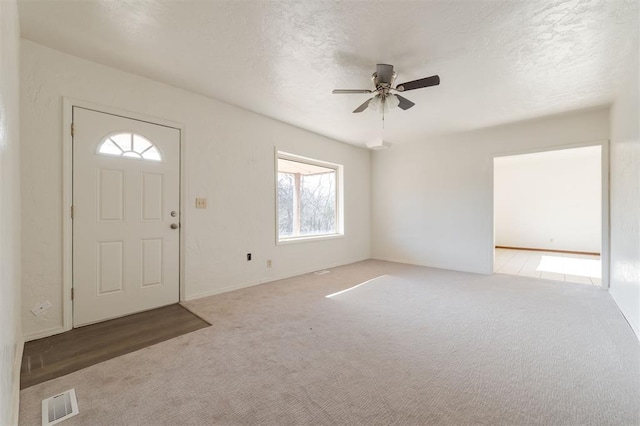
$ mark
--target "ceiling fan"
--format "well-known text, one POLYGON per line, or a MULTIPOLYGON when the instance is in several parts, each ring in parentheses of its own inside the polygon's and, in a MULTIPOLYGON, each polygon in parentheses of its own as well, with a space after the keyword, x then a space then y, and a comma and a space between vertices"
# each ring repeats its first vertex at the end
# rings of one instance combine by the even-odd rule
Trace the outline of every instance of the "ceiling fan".
POLYGON ((397 74, 394 70, 393 65, 383 64, 377 64, 376 70, 371 77, 376 90, 362 89, 337 89, 333 90, 332 94, 345 94, 376 93, 373 97, 369 99, 353 111, 353 113, 359 113, 368 108, 385 112, 396 106, 404 110, 412 107, 416 104, 401 95, 390 93, 393 92, 403 92, 416 89, 439 85, 441 80, 437 74, 433 76, 411 81, 394 86, 395 81, 397 74))

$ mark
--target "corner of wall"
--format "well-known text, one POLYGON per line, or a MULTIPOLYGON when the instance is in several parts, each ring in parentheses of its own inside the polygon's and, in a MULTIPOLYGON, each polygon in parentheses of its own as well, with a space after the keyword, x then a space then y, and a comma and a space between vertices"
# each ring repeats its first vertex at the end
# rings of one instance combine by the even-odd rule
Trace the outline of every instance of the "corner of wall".
POLYGON ((20 157, 19 110, 19 45, 20 33, 17 4, 16 0, 0 1, 0 85, 0 282, 0 425, 17 425, 19 413, 19 380, 23 346, 20 313, 21 272, 20 245, 21 222, 19 161, 20 157))
POLYGON ((639 32, 636 26, 635 34, 630 38, 632 47, 629 57, 629 66, 625 80, 621 80, 617 96, 610 109, 610 231, 610 265, 609 272, 610 294, 640 341, 640 188, 638 184, 640 177, 640 123, 637 119, 640 115, 640 51, 639 32))

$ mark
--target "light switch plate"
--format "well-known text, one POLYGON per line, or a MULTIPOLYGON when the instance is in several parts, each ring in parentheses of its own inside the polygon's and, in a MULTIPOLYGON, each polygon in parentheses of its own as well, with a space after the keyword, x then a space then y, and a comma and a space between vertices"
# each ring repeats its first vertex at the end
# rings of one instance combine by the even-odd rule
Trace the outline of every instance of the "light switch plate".
POLYGON ((205 198, 196 198, 196 208, 199 209, 206 209, 207 207, 207 199, 205 198))

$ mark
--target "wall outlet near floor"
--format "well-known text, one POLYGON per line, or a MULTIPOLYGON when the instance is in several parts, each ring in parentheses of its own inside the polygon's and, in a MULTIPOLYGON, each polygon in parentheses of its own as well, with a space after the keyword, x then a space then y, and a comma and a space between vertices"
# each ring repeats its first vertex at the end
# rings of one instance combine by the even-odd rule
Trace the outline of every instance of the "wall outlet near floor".
POLYGON ((271 268, 272 266, 272 260, 268 259, 270 260, 267 260, 267 268, 271 268))
POLYGON ((207 207, 207 199, 205 198, 196 198, 196 208, 199 209, 206 209, 207 207))
POLYGON ((38 317, 45 313, 46 311, 52 307, 52 305, 50 301, 46 301, 36 304, 31 310, 31 311, 34 315, 38 317))
POLYGON ((252 259, 252 255, 251 253, 247 253, 247 261, 251 261, 252 259))

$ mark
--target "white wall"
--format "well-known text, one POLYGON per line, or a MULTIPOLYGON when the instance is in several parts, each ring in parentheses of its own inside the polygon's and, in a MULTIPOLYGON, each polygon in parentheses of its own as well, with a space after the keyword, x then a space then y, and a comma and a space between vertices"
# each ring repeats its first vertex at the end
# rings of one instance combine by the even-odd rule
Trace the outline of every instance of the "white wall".
POLYGON ((369 151, 341 143, 208 98, 84 60, 23 40, 22 57, 21 117, 23 142, 22 168, 23 190, 23 326, 28 337, 59 331, 62 326, 62 97, 66 96, 182 123, 186 126, 186 181, 187 205, 183 207, 183 230, 186 234, 186 297, 193 298, 369 258, 370 254, 370 204, 369 151), (274 155, 275 147, 291 153, 344 165, 345 238, 275 246, 274 155), (39 319, 28 311, 36 302, 50 300, 54 307, 39 319), (208 210, 195 210, 195 197, 208 197, 208 210), (266 259, 273 259, 273 267, 267 270, 266 259), (254 254, 251 262, 246 261, 247 252, 254 254))
POLYGON ((10 425, 17 424, 18 415, 19 375, 23 344, 20 322, 20 235, 19 114, 19 26, 16 0, 0 1, 0 425, 10 425))
POLYGON ((601 180, 601 146, 594 146, 571 149, 559 150, 495 158, 494 166, 494 208, 495 244, 499 246, 576 251, 599 253, 601 248, 601 203, 602 199, 601 180))
POLYGON ((633 53, 629 58, 631 66, 628 78, 620 89, 620 94, 611 108, 611 154, 610 158, 611 188, 611 268, 610 291, 622 311, 638 337, 640 339, 640 134, 639 77, 638 30, 636 30, 633 53))
POLYGON ((493 253, 493 155, 512 153, 571 144, 608 140, 609 134, 609 119, 608 108, 514 124, 428 140, 417 144, 398 144, 387 150, 372 153, 372 257, 450 269, 482 273, 492 273, 493 253))

